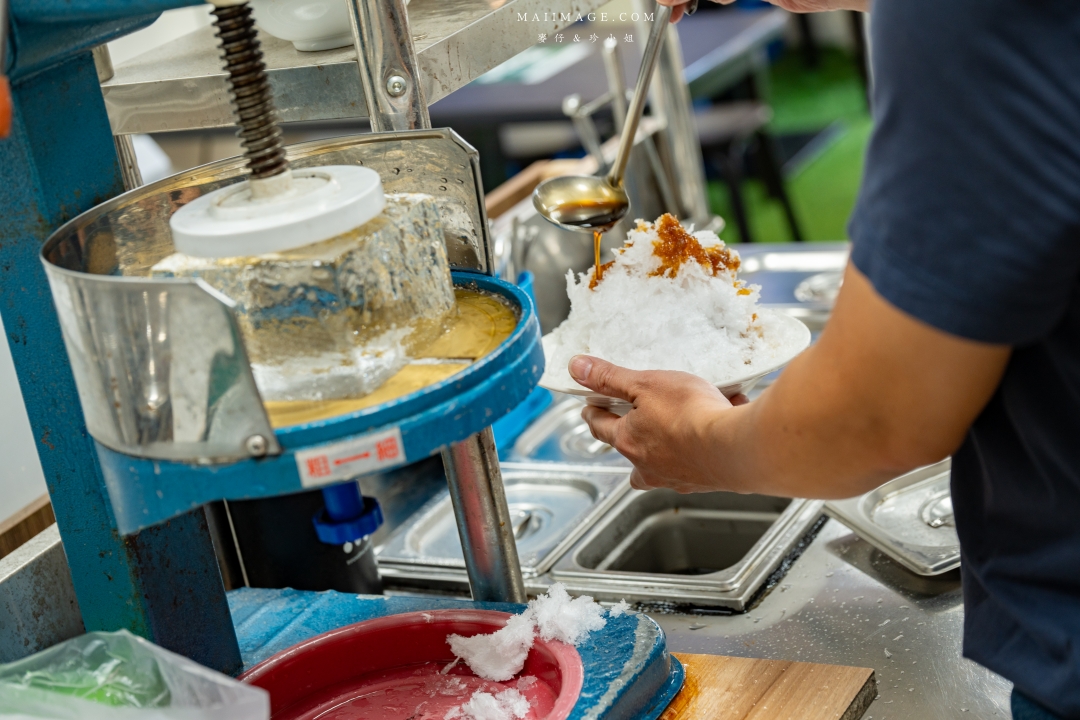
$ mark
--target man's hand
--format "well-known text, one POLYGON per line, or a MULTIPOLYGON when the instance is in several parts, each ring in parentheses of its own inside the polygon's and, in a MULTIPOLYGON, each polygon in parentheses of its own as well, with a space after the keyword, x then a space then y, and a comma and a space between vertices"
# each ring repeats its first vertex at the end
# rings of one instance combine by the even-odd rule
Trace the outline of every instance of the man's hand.
MULTIPOLYGON (((569 365, 570 372, 577 382, 605 395, 632 402, 633 408, 622 418, 600 407, 586 406, 582 413, 596 438, 613 446, 636 465, 630 482, 635 488, 668 487, 684 493, 712 491, 710 467, 709 419, 722 412, 730 411, 734 405, 713 386, 697 376, 681 372, 648 371, 644 372, 629 370, 594 357, 576 356, 569 365)), ((740 395, 733 399, 735 405, 745 404, 746 398, 740 395)))
MULTIPOLYGON (((870 0, 766 0, 774 5, 795 13, 808 13, 838 10, 850 10, 864 12, 869 12, 870 0)), ((657 0, 660 4, 674 7, 670 22, 676 22, 683 16, 683 8, 689 0, 657 0)), ((735 2, 735 0, 711 0, 726 5, 735 2)))
POLYGON ((669 487, 682 492, 724 490, 796 497, 836 498, 858 495, 905 471, 940 460, 954 452, 1000 382, 1012 349, 971 341, 944 333, 903 313, 883 299, 857 269, 849 265, 833 315, 817 343, 792 362, 773 385, 754 402, 735 408, 708 382, 680 372, 633 372, 596 359, 579 356, 571 361, 570 372, 580 384, 601 393, 630 401, 633 407, 623 419, 594 407, 582 413, 597 438, 610 443, 635 464, 634 487, 669 487))

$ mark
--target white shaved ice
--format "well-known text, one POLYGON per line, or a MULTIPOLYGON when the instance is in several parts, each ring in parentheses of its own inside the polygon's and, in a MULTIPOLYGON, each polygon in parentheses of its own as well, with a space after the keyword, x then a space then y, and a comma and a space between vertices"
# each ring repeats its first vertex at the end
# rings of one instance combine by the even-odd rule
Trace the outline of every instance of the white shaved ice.
POLYGON ((520 720, 526 717, 530 708, 529 701, 517 690, 510 688, 496 694, 480 691, 475 692, 467 702, 451 709, 444 715, 444 720, 520 720))
POLYGON ((571 599, 562 583, 554 583, 546 594, 530 601, 524 613, 510 617, 503 628, 493 633, 468 637, 452 634, 446 638, 454 655, 463 660, 476 675, 485 679, 498 682, 509 680, 522 670, 537 633, 545 641, 556 639, 576 646, 586 639, 590 632, 601 629, 606 625, 603 608, 588 596, 571 599))
POLYGON ((527 610, 524 614, 511 616, 503 628, 493 633, 469 637, 453 634, 447 638, 453 653, 465 662, 476 675, 485 679, 498 682, 508 680, 521 671, 533 642, 535 629, 531 612, 527 610))
POLYGON ((736 276, 739 253, 727 247, 713 232, 701 231, 691 234, 705 253, 724 260, 713 275, 713 266, 687 258, 678 268, 667 267, 653 250, 661 245, 660 227, 678 221, 664 215, 654 223, 640 222, 629 232, 625 246, 615 251, 615 258, 593 290, 589 288, 593 270, 575 277, 571 270, 567 276, 567 291, 572 307, 569 317, 551 333, 556 348, 547 366, 563 382, 570 380, 565 366, 574 355, 586 353, 635 370, 675 370, 689 372, 717 384, 752 374, 758 368, 768 368, 796 353, 803 335, 775 315, 758 308, 760 286, 743 284, 736 276))
POLYGON ((630 608, 629 604, 623 599, 609 610, 609 617, 618 617, 629 612, 630 608))
POLYGON ((571 599, 562 583, 554 583, 546 595, 541 595, 529 603, 529 610, 533 612, 535 625, 541 638, 546 641, 555 639, 575 646, 587 638, 590 632, 601 629, 606 625, 603 607, 595 602, 589 595, 571 599))

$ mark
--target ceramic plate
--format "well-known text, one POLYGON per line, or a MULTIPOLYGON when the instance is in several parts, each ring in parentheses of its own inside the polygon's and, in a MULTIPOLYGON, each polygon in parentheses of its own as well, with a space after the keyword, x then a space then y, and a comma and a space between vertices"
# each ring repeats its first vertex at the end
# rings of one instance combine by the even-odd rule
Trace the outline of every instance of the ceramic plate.
MULTIPOLYGON (((716 387, 727 397, 747 392, 754 387, 761 378, 785 366, 808 346, 811 340, 810 330, 799 320, 786 314, 767 310, 761 312, 772 314, 779 322, 789 325, 800 340, 792 345, 792 351, 771 362, 755 367, 752 372, 716 383, 716 387)), ((544 373, 539 382, 540 386, 552 391, 583 397, 588 404, 610 409, 618 414, 623 414, 630 408, 630 404, 620 399, 612 398, 592 391, 580 385, 572 379, 566 367, 553 367, 550 362, 557 348, 552 335, 548 333, 542 340, 546 358, 548 362, 544 373)))

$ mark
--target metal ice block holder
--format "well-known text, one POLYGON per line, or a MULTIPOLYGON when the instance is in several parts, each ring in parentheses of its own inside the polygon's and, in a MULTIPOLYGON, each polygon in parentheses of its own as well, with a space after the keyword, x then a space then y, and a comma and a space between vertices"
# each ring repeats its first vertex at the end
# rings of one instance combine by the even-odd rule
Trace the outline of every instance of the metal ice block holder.
POLYGON ((483 273, 491 266, 476 152, 449 130, 417 130, 314 142, 289 148, 292 167, 361 163, 379 172, 387 192, 424 192, 437 198, 455 283, 499 295, 520 311, 516 329, 498 349, 451 378, 381 405, 333 418, 273 430, 256 387, 230 300, 197 279, 147 278, 148 268, 173 251, 168 222, 172 212, 197 197, 241 179, 241 159, 223 160, 124 194, 81 215, 58 229, 43 246, 42 255, 90 434, 94 440, 119 531, 129 535, 215 500, 269 497, 350 480, 443 452, 462 534, 473 539, 468 565, 478 599, 523 600, 523 593, 512 536, 503 538, 505 503, 489 426, 526 397, 544 369, 538 322, 530 298, 517 287, 483 273))

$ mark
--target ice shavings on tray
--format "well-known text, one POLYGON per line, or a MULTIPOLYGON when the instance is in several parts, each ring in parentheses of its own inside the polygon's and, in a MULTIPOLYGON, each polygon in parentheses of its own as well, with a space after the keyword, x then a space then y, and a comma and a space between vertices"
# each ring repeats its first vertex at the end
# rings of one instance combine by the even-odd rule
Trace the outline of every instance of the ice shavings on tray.
MULTIPOLYGON (((490 681, 505 682, 521 672, 537 635, 544 641, 557 640, 577 646, 594 632, 606 626, 605 609, 588 596, 571 598, 562 583, 554 583, 546 594, 531 600, 523 614, 511 616, 503 628, 493 633, 469 637, 453 634, 446 638, 455 656, 466 663, 475 675, 490 681)), ((528 701, 521 694, 537 682, 534 676, 519 678, 516 691, 512 688, 500 693, 476 692, 468 702, 452 709, 446 716, 446 720, 518 720, 528 713, 528 701)), ((616 606, 620 611, 613 616, 627 611, 616 606)))
POLYGON ((521 720, 527 716, 530 708, 530 703, 518 690, 510 688, 496 694, 480 691, 475 692, 469 700, 462 705, 449 709, 443 720, 521 720))
POLYGON ((521 671, 533 643, 535 631, 534 618, 530 607, 524 614, 515 615, 508 619, 506 626, 494 633, 469 637, 453 634, 448 636, 447 640, 455 657, 465 661, 477 676, 497 682, 508 680, 521 671))
POLYGON ((567 274, 567 290, 571 303, 570 317, 551 333, 556 347, 548 367, 563 372, 572 356, 584 352, 637 370, 678 370, 693 373, 715 384, 743 376, 782 357, 800 341, 786 324, 758 308, 760 286, 748 285, 737 278, 740 256, 710 231, 688 232, 673 216, 665 214, 654 223, 640 221, 628 234, 626 244, 615 251, 615 259, 603 266, 602 278, 597 281, 594 270, 575 277, 572 271, 567 274))
POLYGON ((532 613, 537 632, 543 641, 557 640, 576 646, 586 639, 591 632, 604 628, 606 624, 604 617, 605 610, 588 595, 571 599, 562 583, 554 583, 546 595, 541 595, 529 603, 527 613, 532 613))
POLYGON ((494 633, 469 637, 453 634, 446 638, 455 656, 466 663, 475 674, 485 679, 501 682, 510 679, 520 672, 537 633, 545 642, 553 639, 575 645, 587 638, 588 634, 605 626, 604 609, 589 596, 571 598, 562 583, 554 583, 546 594, 531 601, 523 614, 511 616, 504 627, 494 633))

